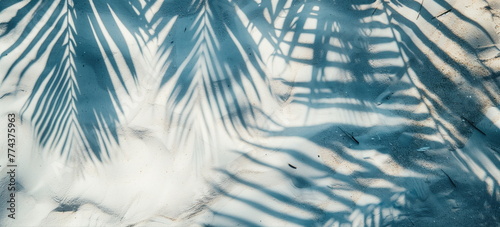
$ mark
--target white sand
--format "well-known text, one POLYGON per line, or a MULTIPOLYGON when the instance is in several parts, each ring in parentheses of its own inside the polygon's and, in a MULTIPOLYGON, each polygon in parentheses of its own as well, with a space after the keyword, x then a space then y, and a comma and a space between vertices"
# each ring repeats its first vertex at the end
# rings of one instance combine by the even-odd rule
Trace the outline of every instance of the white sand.
POLYGON ((132 5, 86 0, 74 4, 60 0, 41 4, 0 2, 0 149, 1 180, 0 193, 0 222, 5 226, 360 226, 500 226, 500 2, 493 0, 377 1, 231 1, 217 6, 213 1, 200 3, 198 12, 188 6, 190 1, 132 1, 132 5), (7 115, 16 113, 16 219, 9 218, 8 199, 7 115), (61 64, 53 57, 60 55, 69 59, 62 77, 71 82, 64 83, 63 105, 79 110, 59 118, 73 120, 74 124, 65 125, 49 114, 61 110, 45 101, 58 96, 50 81, 57 73, 50 68, 61 64), (107 111, 116 112, 116 127, 107 120, 107 111), (55 42, 69 33, 76 43, 55 42), (93 134, 97 137, 97 150, 88 149, 93 134), (48 128, 44 122, 56 122, 56 126, 43 134, 39 130, 48 128), (93 153, 98 151, 110 153, 99 160, 93 153), (51 18, 67 18, 58 26, 51 18), (73 142, 69 145, 57 140, 59 136, 73 142), (110 78, 92 84, 94 74, 98 78, 110 78), (81 119, 85 116, 97 116, 97 121, 81 119), (109 94, 116 94, 117 98, 107 102, 109 94), (36 108, 36 101, 44 102, 42 107, 36 108), (47 134, 47 144, 41 143, 47 134))

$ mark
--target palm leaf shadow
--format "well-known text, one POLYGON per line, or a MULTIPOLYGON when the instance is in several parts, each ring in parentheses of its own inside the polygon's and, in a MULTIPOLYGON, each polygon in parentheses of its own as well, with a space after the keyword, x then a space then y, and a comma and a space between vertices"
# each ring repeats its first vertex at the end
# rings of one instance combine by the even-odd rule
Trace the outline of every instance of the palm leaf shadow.
MULTIPOLYGON (((448 53, 426 36, 414 22, 409 20, 392 6, 393 1, 382 1, 382 10, 366 7, 362 10, 356 8, 356 4, 373 3, 373 1, 365 2, 331 1, 327 3, 319 1, 291 1, 285 20, 278 42, 286 42, 290 46, 289 51, 277 54, 289 61, 299 62, 313 67, 311 80, 304 82, 284 82, 291 86, 303 88, 292 97, 293 102, 315 109, 336 107, 352 113, 367 111, 365 105, 375 105, 375 98, 356 95, 357 104, 324 102, 343 95, 337 91, 360 83, 369 85, 371 89, 381 92, 387 89, 387 84, 368 83, 370 74, 379 73, 392 74, 401 85, 396 89, 405 91, 416 87, 423 98, 429 98, 426 93, 436 92, 437 96, 431 100, 432 105, 440 109, 433 113, 417 114, 403 109, 392 109, 414 124, 404 130, 418 133, 422 138, 412 138, 412 143, 407 146, 394 148, 394 141, 370 143, 365 135, 361 146, 349 144, 349 138, 335 137, 335 130, 340 127, 352 129, 360 134, 369 133, 370 127, 361 127, 355 123, 342 125, 338 124, 309 126, 316 129, 300 126, 295 128, 283 126, 284 130, 275 132, 262 129, 267 137, 281 137, 286 136, 301 137, 329 150, 350 162, 362 166, 365 170, 338 179, 342 174, 326 172, 324 177, 341 181, 352 188, 360 187, 358 180, 369 179, 390 179, 390 183, 409 191, 401 193, 391 187, 375 189, 360 185, 371 190, 366 193, 380 199, 381 203, 357 207, 357 213, 332 213, 330 217, 341 223, 369 226, 398 224, 415 225, 410 218, 404 216, 411 212, 423 214, 432 210, 418 210, 420 195, 430 192, 423 192, 413 185, 427 185, 420 177, 385 176, 384 170, 378 168, 365 159, 349 155, 343 150, 354 150, 361 154, 365 150, 375 149, 379 152, 388 154, 398 163, 408 169, 428 176, 437 175, 440 179, 432 183, 432 190, 457 187, 450 178, 421 163, 443 164, 442 159, 447 157, 436 155, 432 158, 417 149, 425 144, 435 148, 446 149, 447 145, 461 142, 453 136, 443 143, 435 141, 426 136, 440 135, 436 128, 440 127, 449 133, 456 130, 447 126, 460 128, 462 136, 466 136, 471 131, 454 119, 462 113, 449 102, 442 102, 447 99, 449 91, 456 90, 456 85, 450 82, 423 51, 421 46, 415 45, 415 40, 419 40, 447 64, 458 70, 467 81, 474 81, 478 76, 471 74, 470 69, 451 58, 448 53), (304 18, 317 18, 318 14, 330 12, 314 12, 315 4, 321 9, 323 7, 331 9, 354 9, 360 18, 387 14, 388 24, 372 21, 361 20, 354 22, 354 29, 331 15, 324 21, 317 21, 317 31, 304 30, 304 18), (328 74, 324 72, 326 67, 335 67, 344 69, 352 74, 352 82, 328 81, 328 74), (390 59, 402 55, 410 56, 400 65, 376 67, 370 65, 368 59, 390 59), (368 49, 368 44, 386 44, 396 41, 398 51, 385 52, 373 54, 368 49), (379 37, 362 34, 362 29, 387 29, 391 29, 393 37, 379 37), (350 54, 344 62, 327 61, 326 51, 341 53, 345 51, 350 54), (310 59, 297 58, 292 55, 293 49, 300 46, 310 49, 313 53, 310 59), (369 37, 366 42, 342 38, 338 33, 347 31, 357 33, 369 37), (411 69, 417 71, 416 76, 423 81, 429 91, 425 90, 412 80, 400 81, 402 77, 408 77, 411 69), (304 44, 299 41, 300 36, 308 33, 316 35, 317 39, 312 43, 304 44), (437 79, 426 79, 426 77, 439 78, 448 82, 447 86, 455 87, 455 89, 443 89, 435 85, 437 79), (406 203, 400 204, 396 200, 383 198, 388 195, 393 195, 398 198, 407 197, 406 203), (330 37, 341 39, 338 48, 328 44, 330 37), (399 216, 387 215, 386 210, 398 209, 404 212, 399 216), (284 34, 289 31, 295 32, 292 41, 285 41, 284 34), (349 216, 358 216, 363 222, 354 224, 349 216), (433 128, 419 123, 426 121, 436 122, 433 128), (306 132, 316 131, 318 135, 310 137, 306 132), (338 31, 328 30, 334 26, 338 31), (342 25, 335 27, 336 22, 342 25), (450 113, 441 109, 449 109, 450 113), (441 121, 449 124, 440 124, 441 121), (324 130, 327 126, 332 128, 324 130)), ((270 210, 271 204, 262 199, 248 199, 239 191, 233 194, 214 184, 215 190, 232 200, 275 218, 301 225, 304 220, 290 218, 289 213, 270 210)), ((498 182, 493 182, 489 187, 479 175, 467 190, 477 192, 482 201, 493 208, 483 212, 487 215, 496 213, 498 205, 498 182), (488 191, 491 185, 493 193, 488 191)), ((255 225, 248 216, 238 214, 231 211, 209 210, 213 215, 233 224, 248 224, 255 225)), ((268 164, 243 154, 244 157, 258 164, 282 173, 291 181, 300 176, 299 171, 289 169, 286 163, 268 164), (287 174, 291 171, 298 174, 287 174)), ((236 184, 264 194, 268 192, 270 184, 257 185, 257 179, 241 180, 237 174, 224 172, 236 184)), ((309 169, 316 166, 327 167, 322 163, 306 163, 301 150, 285 150, 279 147, 264 147, 262 151, 279 151, 294 157, 297 162, 309 169)), ((444 34, 457 43, 465 43, 460 36, 455 34, 442 23, 438 21, 431 21, 432 14, 423 9, 422 16, 433 26, 440 27, 444 34)), ((403 99, 406 110, 411 106, 422 102, 421 98, 400 95, 392 99, 403 99)), ((460 194, 460 190, 456 190, 451 197, 466 204, 475 204, 474 200, 460 194)), ((473 85, 478 87, 487 98, 494 100, 494 96, 479 81, 473 85)), ((489 36, 482 27, 470 19, 456 13, 464 22, 475 25, 485 36, 489 36)), ((416 2, 400 3, 413 10, 417 10, 416 2)), ((496 222, 498 215, 480 221, 491 224, 496 222)), ((349 203, 332 196, 330 200, 352 207, 349 203)), ((278 200, 285 194, 273 194, 267 201, 278 200)), ((465 92, 457 91, 455 96, 465 100, 465 92)), ((474 48, 466 44, 462 48, 471 53, 474 48)), ((399 127, 386 126, 389 131, 397 132, 399 127)), ((493 179, 487 168, 481 167, 489 178, 493 179)), ((325 187, 321 190, 335 192, 334 188, 325 187)), ((307 220, 322 225, 328 225, 318 220, 307 220)), ((291 205, 297 201, 291 200, 283 204, 291 205)), ((476 106, 479 100, 467 101, 476 106)), ((450 7, 443 0, 437 3, 450 7)), ((492 162, 498 161, 492 154, 492 162)), ((258 148, 262 147, 258 144, 254 144, 258 148)), ((255 155, 264 160, 263 156, 255 155)))
POLYGON ((214 145, 213 140, 218 133, 226 133, 231 136, 240 136, 249 129, 255 115, 253 108, 261 99, 260 94, 256 86, 258 82, 265 83, 267 79, 257 45, 250 35, 248 30, 238 17, 235 3, 227 1, 204 1, 200 0, 187 3, 183 1, 174 3, 169 1, 163 3, 158 12, 151 20, 150 24, 157 24, 156 30, 161 32, 168 24, 170 31, 168 36, 159 48, 161 57, 167 55, 165 62, 161 64, 168 66, 162 76, 161 85, 173 84, 166 101, 168 109, 175 109, 179 111, 167 111, 169 125, 180 125, 173 141, 180 146, 188 144, 189 139, 202 140, 205 151, 214 145), (215 124, 221 119, 223 127, 222 131, 217 131, 215 124))
MULTIPOLYGON (((124 80, 126 75, 135 80, 135 68, 118 23, 128 24, 112 17, 114 12, 111 7, 122 6, 118 4, 109 4, 99 1, 39 1, 30 1, 30 2, 18 10, 17 14, 7 25, 7 34, 15 29, 23 29, 18 38, 1 56, 5 56, 14 51, 22 50, 20 57, 12 63, 3 80, 11 76, 14 68, 24 67, 18 79, 18 85, 30 68, 40 64, 44 65, 38 76, 32 92, 22 110, 23 117, 28 115, 35 129, 35 133, 41 146, 50 150, 58 150, 62 154, 67 155, 71 153, 101 160, 108 151, 110 145, 117 142, 116 128, 118 123, 118 114, 123 111, 115 86, 120 86, 128 93, 124 80), (33 55, 33 59, 26 65, 23 60, 33 55), (21 24, 27 17, 32 17, 25 25, 21 24), (119 61, 126 62, 120 66, 119 61), (26 40, 32 36, 31 42, 26 40)), ((126 12, 133 15, 133 10, 129 8, 126 12)))

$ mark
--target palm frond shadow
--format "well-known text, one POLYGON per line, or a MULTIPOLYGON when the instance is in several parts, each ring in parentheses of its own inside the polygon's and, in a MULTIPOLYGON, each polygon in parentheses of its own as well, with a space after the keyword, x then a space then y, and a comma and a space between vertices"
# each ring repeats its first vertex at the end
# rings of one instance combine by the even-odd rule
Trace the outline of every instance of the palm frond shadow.
MULTIPOLYGON (((360 226, 411 225, 428 225, 423 220, 411 220, 416 217, 440 216, 441 225, 471 223, 498 224, 499 184, 494 175, 500 164, 498 155, 489 151, 483 152, 492 165, 482 165, 480 158, 458 151, 471 135, 484 136, 461 119, 466 118, 476 122, 485 117, 480 111, 485 102, 498 107, 498 80, 491 82, 477 81, 477 73, 457 61, 433 41, 406 15, 402 15, 394 7, 394 3, 412 10, 454 42, 460 44, 465 52, 475 54, 475 48, 424 9, 420 11, 418 2, 385 1, 367 7, 344 1, 292 1, 288 8, 278 3, 283 8, 270 10, 272 12, 286 11, 284 22, 274 38, 280 47, 283 42, 286 47, 276 51, 276 55, 283 58, 288 62, 297 62, 311 67, 311 75, 303 75, 302 81, 281 81, 296 91, 290 96, 291 102, 313 110, 336 108, 331 117, 341 117, 352 124, 340 124, 332 123, 293 127, 281 125, 269 115, 268 120, 284 130, 272 130, 259 128, 267 138, 297 137, 310 141, 323 149, 327 149, 337 162, 333 166, 313 157, 322 152, 262 145, 262 142, 247 142, 259 151, 252 155, 241 153, 245 160, 256 165, 252 168, 263 169, 281 175, 298 190, 313 191, 316 196, 322 195, 335 206, 347 206, 346 212, 334 212, 323 203, 311 202, 294 197, 276 185, 259 182, 257 177, 250 174, 220 170, 231 182, 226 185, 238 185, 253 193, 255 200, 238 191, 234 192, 219 185, 214 185, 214 190, 225 196, 247 212, 256 212, 263 217, 272 216, 276 220, 302 225, 336 225, 348 224, 360 226), (388 173, 370 161, 370 153, 374 150, 379 154, 389 155, 398 165, 422 175, 432 176, 432 180, 414 176, 405 177, 388 173), (384 116, 402 115, 407 122, 404 128, 384 122, 377 126, 370 126, 354 116, 375 111, 384 116), (468 90, 458 90, 457 83, 435 66, 431 59, 435 56, 460 73, 459 77, 470 84, 468 90), (436 169, 429 166, 444 166, 450 156, 472 173, 485 172, 485 179, 479 174, 466 179, 456 178, 453 173, 454 169, 436 169), (353 189, 347 195, 362 192, 364 198, 377 198, 375 202, 363 205, 342 193, 343 188, 353 189), (461 218, 453 220, 443 214, 441 209, 471 217, 465 213, 471 212, 483 217, 472 221, 461 218), (370 49, 379 44, 386 45, 395 44, 397 51, 379 51, 370 49), (268 154, 284 153, 282 164, 276 164, 273 158, 267 159, 261 152, 268 154), (378 29, 389 29, 394 36, 386 37, 366 33, 378 29), (347 176, 337 170, 347 165, 362 167, 347 176), (466 210, 468 206, 477 206, 477 200, 489 207, 482 212, 466 210), (309 210, 309 215, 294 210, 296 217, 290 218, 290 206, 297 206, 309 210), (354 15, 358 20, 344 21, 334 13, 354 15), (391 186, 370 186, 383 179, 389 180, 391 186), (438 200, 444 207, 430 207, 425 201, 438 200), (301 36, 314 36, 314 43, 303 43, 301 36), (313 177, 301 172, 312 169, 321 172, 313 177), (383 65, 373 65, 372 60, 385 60, 391 63, 383 65), (427 112, 408 111, 412 106, 416 109, 423 106, 427 108, 427 112), (318 184, 316 179, 326 179, 337 184, 318 184), (470 96, 475 91, 484 96, 488 101, 470 96), (386 21, 367 20, 371 17, 385 17, 386 21), (397 103, 405 104, 405 109, 394 108, 397 103), (343 80, 335 77, 335 73, 349 78, 343 80), (315 26, 306 25, 309 19, 315 22, 315 26), (444 141, 435 141, 433 137, 443 137, 444 141), (474 109, 478 111, 463 111, 464 107, 474 109), (356 97, 356 101, 350 101, 345 97, 356 97), (282 212, 277 211, 278 204, 282 204, 282 212), (364 84, 366 89, 361 90, 359 84, 364 84), (304 52, 310 52, 307 56, 299 54, 304 52), (431 57, 425 50, 432 50, 431 57), (337 188, 333 186, 338 184, 345 187, 337 188), (453 206, 445 201, 454 201, 453 206), (467 193, 475 194, 473 199, 467 193), (447 93, 454 92, 452 97, 447 93)), ((229 222, 257 226, 265 224, 232 211, 211 208, 212 225, 229 222)), ((453 14, 464 22, 475 26, 487 40, 494 41, 485 29, 471 19, 454 10, 453 14)), ((435 1, 445 8, 454 8, 444 1, 435 1)), ((498 146, 490 139, 490 147, 498 146)), ((487 76, 493 75, 493 71, 486 71, 487 76)))
MULTIPOLYGON (((425 193, 448 194, 434 199, 451 198, 466 206, 474 199, 486 201, 493 209, 484 212, 485 220, 474 219, 479 223, 497 223, 499 183, 493 181, 491 190, 477 175, 470 178, 476 187, 473 191, 470 184, 458 182, 465 192, 476 191, 478 196, 467 198, 460 190, 454 190, 452 178, 427 165, 439 165, 450 152, 472 172, 474 168, 469 158, 452 153, 463 145, 474 129, 461 120, 465 117, 475 123, 481 118, 479 97, 469 98, 471 91, 481 91, 489 104, 498 105, 498 80, 494 79, 488 84, 476 80, 474 73, 435 44, 407 15, 401 15, 394 5, 410 9, 437 29, 448 39, 463 46, 464 52, 472 53, 475 49, 424 8, 420 11, 418 2, 382 1, 351 1, 285 0, 255 2, 239 0, 233 1, 53 1, 33 0, 19 7, 16 1, 0 1, 0 9, 18 7, 17 14, 1 28, 0 39, 12 35, 16 37, 0 53, 0 63, 11 66, 0 73, 3 82, 14 78, 18 84, 26 77, 36 77, 34 88, 23 109, 23 115, 30 119, 42 147, 69 155, 73 152, 102 160, 118 140, 119 116, 125 111, 120 102, 143 79, 138 76, 150 73, 140 71, 132 55, 143 57, 151 52, 155 60, 148 63, 159 69, 151 76, 157 79, 158 93, 165 90, 167 123, 173 130, 171 139, 181 148, 191 146, 197 157, 216 156, 217 137, 241 140, 257 150, 282 155, 287 158, 279 165, 267 159, 240 152, 241 159, 284 177, 298 192, 307 191, 330 202, 326 205, 319 205, 310 198, 303 199, 270 185, 263 184, 242 174, 219 170, 232 184, 245 187, 298 212, 286 212, 256 199, 244 197, 218 184, 213 185, 214 191, 228 198, 276 219, 301 225, 359 224, 364 225, 409 225, 412 211, 424 216, 436 211, 425 206, 425 193), (313 111, 322 111, 342 123, 315 123, 291 126, 283 125, 271 115, 264 116, 281 130, 258 127, 254 116, 268 113, 257 109, 262 99, 275 98, 267 83, 271 80, 261 49, 265 42, 271 44, 273 57, 282 58, 288 64, 299 63, 309 70, 292 81, 281 79, 293 92, 286 100, 289 104, 306 108, 305 122, 316 120, 313 111), (322 155, 335 158, 327 165, 314 151, 263 144, 257 140, 244 140, 244 134, 262 134, 271 139, 282 137, 302 139, 325 151, 322 155), (421 175, 434 176, 430 183, 420 177, 393 175, 370 161, 369 153, 374 151, 379 155, 387 155, 399 165, 421 175), (468 91, 456 90, 456 83, 435 66, 429 54, 442 60, 470 85, 468 91), (367 116, 375 112, 386 119, 397 114, 402 124, 372 124, 367 116), (379 200, 366 205, 359 204, 350 196, 350 192, 379 200), (393 186, 370 187, 381 180, 387 180, 393 186), (341 168, 346 165, 359 166, 357 170, 347 173, 341 168), (437 153, 416 152, 426 146, 437 153), (42 68, 38 75, 30 75, 40 63, 42 68), (138 52, 132 51, 131 41, 140 46, 138 52), (153 48, 141 46, 153 41, 157 42, 153 48), (465 106, 479 111, 461 111, 465 106), (302 169, 310 169, 314 174, 307 175, 302 169), (350 15, 355 20, 346 20, 343 14, 350 15), (335 210, 335 206, 345 207, 343 211, 335 210), (391 36, 379 35, 378 29, 391 36), (24 28, 22 20, 30 20, 24 28), (396 47, 387 51, 383 46, 396 47), (456 92, 450 99, 449 91, 456 92), (125 34, 134 34, 132 40, 125 34), (445 139, 436 141, 436 135, 445 139)), ((236 223, 253 226, 260 223, 229 211, 209 208, 214 217, 236 223)), ((450 11, 453 15, 474 26, 488 37, 485 29, 457 11, 450 11)), ((493 180, 495 175, 477 160, 472 161, 493 180)), ((496 155, 487 155, 494 166, 500 166, 496 155)), ((437 0, 435 4, 452 9, 445 1, 437 0)))
MULTIPOLYGON (((266 84, 267 79, 257 45, 242 22, 238 19, 237 10, 233 3, 222 1, 195 1, 188 3, 173 4, 167 1, 159 8, 157 16, 151 19, 151 23, 158 23, 157 30, 161 30, 168 27, 169 33, 164 42, 160 44, 158 55, 166 56, 165 61, 162 65, 169 65, 161 75, 160 89, 167 89, 167 124, 171 127, 178 126, 172 136, 172 143, 179 147, 184 147, 194 141, 203 141, 203 145, 193 148, 199 156, 206 156, 209 150, 215 149, 214 137, 238 137, 248 134, 248 130, 253 123, 255 115, 254 108, 261 100, 262 89, 258 88, 259 84, 266 84), (224 127, 221 131, 216 127, 219 123, 224 127)), ((150 37, 155 38, 156 34, 150 37)))
MULTIPOLYGON (((225 130, 239 134, 239 128, 247 129, 247 122, 253 115, 251 107, 261 100, 254 79, 266 80, 257 45, 251 39, 246 28, 237 17, 237 13, 232 3, 203 1, 183 2, 159 1, 130 1, 124 2, 84 1, 75 2, 69 0, 56 2, 32 1, 20 6, 14 2, 2 2, 3 6, 13 8, 18 13, 4 26, 6 30, 0 34, 0 38, 10 35, 17 37, 1 54, 8 68, 2 76, 4 82, 16 74, 17 85, 28 75, 37 78, 33 90, 22 111, 24 115, 32 122, 41 146, 49 150, 58 150, 61 154, 68 155, 70 151, 94 156, 98 159, 118 142, 117 128, 119 116, 124 112, 120 102, 143 79, 137 77, 136 63, 133 58, 128 34, 132 34, 135 44, 143 45, 155 39, 160 43, 157 50, 138 49, 143 55, 156 51, 154 67, 162 66, 160 88, 168 82, 174 82, 174 88, 169 95, 167 108, 173 107, 181 110, 179 115, 169 113, 170 124, 182 124, 184 128, 192 128, 202 116, 223 116, 225 130), (34 68, 44 64, 39 76, 31 75, 34 68), (151 16, 147 12, 159 5, 159 9, 151 16), (14 53, 22 49, 21 53, 13 60, 14 53), (169 37, 160 37, 165 30, 169 37), (20 26, 27 20, 25 28, 20 26), (256 79, 249 75, 260 75, 256 79), (184 37, 193 37, 190 41, 184 37)), ((200 136, 206 139, 212 129, 201 122, 194 134, 202 132, 200 136)), ((179 135, 176 140, 183 144, 190 135, 188 129, 174 134, 179 135)), ((201 121, 209 121, 210 117, 201 121)))
MULTIPOLYGON (((107 155, 109 145, 118 142, 116 130, 119 114, 122 110, 117 92, 120 88, 129 93, 124 80, 135 80, 135 67, 125 40, 119 28, 119 24, 124 24, 129 27, 133 26, 113 17, 113 8, 122 4, 107 4, 97 1, 69 1, 31 1, 19 9, 16 15, 8 23, 4 36, 15 30, 21 30, 16 39, 1 55, 6 56, 16 51, 22 50, 17 59, 12 60, 9 68, 2 77, 3 82, 8 79, 16 68, 22 68, 17 79, 18 84, 27 76, 34 77, 32 68, 44 63, 43 69, 39 71, 31 94, 23 108, 22 115, 27 117, 32 123, 41 146, 49 150, 59 151, 63 155, 75 154, 75 158, 88 158, 100 160, 107 155), (29 17, 33 18, 24 26, 21 22, 29 17), (27 64, 25 59, 32 59, 27 64)), ((132 9, 124 10, 133 15, 132 9)))

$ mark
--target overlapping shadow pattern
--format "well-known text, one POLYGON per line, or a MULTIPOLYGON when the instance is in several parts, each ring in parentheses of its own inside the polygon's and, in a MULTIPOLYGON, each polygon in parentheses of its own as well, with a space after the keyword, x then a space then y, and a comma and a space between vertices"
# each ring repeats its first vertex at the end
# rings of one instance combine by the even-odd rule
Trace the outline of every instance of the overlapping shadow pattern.
MULTIPOLYGON (((309 188, 319 195, 323 194, 340 206, 344 205, 350 208, 350 212, 332 213, 322 208, 308 209, 313 215, 308 219, 291 219, 288 213, 273 211, 273 202, 265 203, 262 199, 250 200, 215 186, 217 191, 245 206, 259 210, 277 219, 301 225, 338 225, 347 224, 361 226, 410 225, 440 225, 472 223, 490 225, 498 222, 498 183, 495 179, 490 186, 483 181, 494 178, 495 170, 491 171, 477 159, 457 155, 455 150, 463 148, 465 141, 474 133, 487 137, 473 125, 485 116, 480 113, 482 104, 498 106, 498 80, 479 80, 477 73, 456 60, 431 39, 408 15, 402 15, 397 8, 402 7, 409 9, 422 20, 426 21, 466 52, 475 55, 477 50, 417 2, 383 1, 379 2, 317 1, 277 1, 276 8, 267 4, 253 5, 254 9, 250 14, 258 18, 266 17, 256 12, 280 12, 285 15, 281 27, 277 28, 276 43, 275 55, 283 58, 288 62, 297 62, 311 67, 312 75, 303 75, 307 80, 282 82, 298 91, 290 97, 292 103, 303 105, 310 109, 320 109, 337 108, 339 114, 345 112, 354 116, 364 113, 377 112, 388 116, 399 115, 408 120, 406 127, 384 125, 383 132, 354 119, 352 124, 324 124, 292 127, 280 125, 283 130, 277 131, 263 130, 264 134, 271 137, 301 137, 331 151, 334 157, 340 157, 345 162, 362 167, 363 171, 356 171, 349 175, 343 175, 319 161, 306 156, 303 152, 317 152, 262 145, 258 142, 248 142, 260 150, 283 153, 302 165, 320 170, 323 177, 342 182, 345 187, 381 199, 380 204, 356 205, 352 199, 334 195, 337 189, 324 185, 317 185, 298 171, 292 172, 286 164, 277 166, 245 154, 248 161, 276 172, 288 179, 298 188, 309 188), (424 175, 437 177, 432 183, 418 177, 396 177, 359 155, 371 150, 390 155, 400 166, 424 175), (471 159, 485 172, 486 178, 477 176, 457 181, 453 173, 453 165, 446 160, 451 156, 466 167, 468 172, 475 173, 471 159), (465 82, 463 89, 432 62, 431 57, 438 58, 454 69, 465 82), (448 208, 423 206, 422 201, 430 200, 430 195, 438 195, 437 199, 444 204, 446 199, 464 205, 447 210, 448 208), (393 186, 371 187, 369 183, 382 179, 389 179, 393 186), (375 51, 370 49, 384 44, 396 47, 391 50, 375 51), (477 201, 485 204, 486 209, 480 212, 468 210, 464 207, 482 207, 477 201), (464 219, 467 211, 485 218, 464 219), (367 33, 375 30, 386 30, 385 37, 367 33), (417 105, 426 105, 428 113, 416 112, 417 105), (411 220, 415 217, 431 217, 430 222, 411 220), (332 73, 342 74, 349 79, 338 79, 332 73), (385 61, 389 64, 374 65, 373 60, 385 61), (303 37, 314 37, 313 42, 303 42, 303 37), (446 138, 441 142, 430 138, 434 136, 446 138), (354 102, 345 101, 347 97, 356 97, 354 102), (429 166, 439 166, 452 169, 436 169, 429 166), (385 22, 368 18, 384 18, 385 22), (404 107, 393 105, 384 105, 402 103, 404 107), (436 152, 422 152, 430 148, 436 152), (460 218, 451 220, 449 215, 460 218), (475 197, 467 196, 474 191, 475 197), (304 51, 311 54, 301 56, 304 51), (480 99, 481 95, 488 100, 480 99), (395 188, 407 189, 402 191, 395 188)), ((289 206, 310 207, 311 203, 294 200, 287 193, 252 180, 239 177, 237 173, 223 172, 237 184, 243 185, 251 191, 256 190, 269 197, 289 206)), ((250 225, 259 225, 246 217, 214 210, 213 215, 229 222, 250 225)), ((494 38, 476 22, 455 10, 450 11, 464 23, 472 25, 493 43, 494 38)), ((493 140, 485 138, 491 149, 484 151, 497 170, 500 164, 498 156, 493 150, 497 145, 493 140)), ((454 9, 447 1, 436 1, 444 9, 454 9)), ((269 13, 273 25, 279 17, 269 13)), ((488 78, 495 74, 490 69, 488 78)))
MULTIPOLYGON (((270 169, 290 180, 297 188, 308 188, 336 203, 352 208, 350 212, 333 212, 274 190, 225 170, 220 170, 231 182, 256 190, 269 197, 312 214, 312 218, 304 218, 277 210, 257 201, 240 197, 214 184, 214 190, 222 195, 247 205, 276 218, 300 225, 352 224, 352 215, 360 214, 363 225, 412 224, 412 220, 404 218, 404 214, 431 216, 436 212, 427 208, 416 209, 418 201, 425 200, 428 190, 435 194, 451 190, 449 195, 464 204, 472 204, 472 199, 483 200, 492 208, 484 212, 486 217, 476 223, 498 223, 498 182, 494 182, 493 192, 489 192, 482 179, 473 179, 477 188, 464 190, 477 192, 477 198, 466 198, 462 192, 453 190, 455 183, 439 171, 420 164, 426 162, 438 165, 444 162, 441 155, 434 156, 414 150, 425 145, 437 150, 460 148, 473 131, 462 119, 466 118, 475 122, 483 117, 479 114, 481 100, 469 97, 469 93, 457 89, 456 84, 435 65, 418 41, 459 74, 473 89, 480 90, 490 103, 498 105, 498 98, 490 86, 498 86, 498 80, 492 79, 489 85, 477 79, 473 72, 451 57, 421 31, 415 22, 400 14, 396 7, 406 7, 433 26, 450 40, 461 45, 464 51, 472 53, 476 50, 417 2, 292 0, 262 1, 139 1, 53 1, 33 0, 22 6, 8 23, 0 38, 16 32, 23 20, 30 17, 28 25, 17 33, 17 39, 1 53, 0 60, 10 61, 7 56, 17 51, 21 53, 1 76, 2 81, 15 76, 20 81, 31 67, 46 60, 24 110, 32 121, 41 146, 66 154, 78 150, 100 159, 109 144, 117 141, 118 114, 123 111, 115 91, 117 85, 126 90, 125 79, 140 80, 122 26, 131 34, 147 33, 142 36, 134 36, 137 43, 148 42, 160 36, 161 31, 169 30, 157 47, 158 64, 166 66, 159 76, 158 88, 173 82, 166 108, 178 108, 181 112, 167 116, 169 124, 183 125, 176 133, 178 143, 187 143, 187 137, 210 138, 214 132, 208 122, 225 118, 223 126, 227 134, 239 139, 238 134, 249 129, 263 131, 267 137, 301 137, 364 169, 345 176, 334 168, 304 154, 302 150, 269 146, 253 141, 247 141, 252 147, 285 154, 322 173, 321 177, 341 182, 343 186, 379 198, 382 203, 360 206, 337 192, 346 190, 332 186, 318 185, 298 172, 289 171, 246 154, 241 155, 250 162, 270 169), (361 124, 322 124, 292 127, 281 125, 282 131, 263 130, 251 124, 255 109, 246 95, 256 93, 261 98, 255 85, 244 85, 257 79, 268 81, 259 46, 265 40, 275 48, 274 55, 290 63, 298 63, 311 67, 310 79, 282 82, 297 90, 290 99, 293 104, 302 105, 312 110, 337 109, 353 114, 377 111, 390 117, 396 113, 412 123, 404 129, 413 133, 408 143, 401 137, 370 142, 372 127, 361 124), (352 155, 352 151, 363 152, 373 149, 392 157, 398 164, 418 173, 439 176, 429 189, 419 177, 394 177, 367 160, 352 155), (372 188, 361 182, 388 178, 395 187, 406 188, 411 193, 404 193, 391 187, 372 188), (240 9, 261 34, 260 40, 254 40, 240 16, 240 9), (369 48, 379 45, 394 45, 397 51, 374 51, 369 48), (451 136, 444 143, 428 140, 429 136, 444 134, 451 136), (417 113, 408 110, 423 103, 428 107, 428 113, 417 113), (368 30, 390 30, 390 36, 369 35, 368 30), (400 210, 399 217, 386 212, 387 208, 400 210), (406 108, 382 105, 402 102, 406 108), (381 66, 372 65, 372 59, 388 63, 381 66), (303 37, 313 36, 313 42, 302 42, 303 37), (408 95, 411 89, 416 89, 419 96, 408 95), (302 131, 315 131, 314 135, 305 136, 302 131), (396 202, 400 196, 406 197, 405 203, 396 202), (479 111, 461 111, 466 106, 479 111), (373 17, 383 18, 385 22, 368 19, 373 17), (308 26, 310 20, 315 21, 315 27, 308 26), (147 12, 153 9, 154 14, 148 17, 147 12), (374 96, 387 91, 389 95, 374 96), (344 79, 338 79, 335 74, 341 74, 344 79), (282 26, 274 26, 281 19, 282 26), (300 55, 304 51, 312 54, 300 55)), ((214 215, 240 224, 255 226, 260 224, 246 218, 214 210, 214 215)), ((457 11, 450 11, 463 22, 471 24, 488 36, 481 26, 457 11)), ((17 1, 1 1, 0 10, 16 6, 17 1)), ((400 127, 384 125, 386 132, 403 133, 400 127)), ((445 1, 435 1, 444 8, 454 8, 445 1)), ((490 156, 498 168, 497 156, 490 156)))

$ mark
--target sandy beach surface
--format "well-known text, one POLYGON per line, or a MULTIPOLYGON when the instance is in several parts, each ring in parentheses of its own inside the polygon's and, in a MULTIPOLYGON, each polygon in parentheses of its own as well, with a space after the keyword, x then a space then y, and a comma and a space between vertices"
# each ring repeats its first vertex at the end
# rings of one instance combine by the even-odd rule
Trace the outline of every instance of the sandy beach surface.
POLYGON ((205 0, 139 0, 117 1, 93 0, 1 0, 0 7, 0 226, 500 226, 500 1, 494 0, 205 0))

